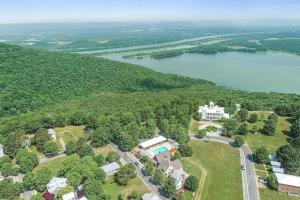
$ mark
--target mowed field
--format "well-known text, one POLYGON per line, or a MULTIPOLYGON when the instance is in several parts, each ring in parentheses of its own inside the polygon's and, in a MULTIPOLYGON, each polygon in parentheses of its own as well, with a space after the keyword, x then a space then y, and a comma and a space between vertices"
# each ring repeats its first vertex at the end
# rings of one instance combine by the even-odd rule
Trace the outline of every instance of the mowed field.
MULTIPOLYGON (((213 142, 191 141, 190 144, 195 152, 192 157, 188 159, 182 159, 183 164, 187 172, 197 176, 201 179, 201 170, 197 170, 198 167, 202 167, 205 169, 206 173, 204 186, 201 195, 201 199, 206 200, 242 200, 243 198, 242 183, 239 152, 239 151, 227 145, 213 142), (191 164, 191 160, 195 164, 194 168, 191 164), (200 173, 198 175, 197 171, 200 173)), ((197 200, 200 198, 197 196, 197 200)))
POLYGON ((287 195, 286 193, 282 193, 275 191, 274 191, 267 189, 259 189, 260 195, 260 199, 263 200, 298 200, 300 199, 299 197, 291 196, 287 195))

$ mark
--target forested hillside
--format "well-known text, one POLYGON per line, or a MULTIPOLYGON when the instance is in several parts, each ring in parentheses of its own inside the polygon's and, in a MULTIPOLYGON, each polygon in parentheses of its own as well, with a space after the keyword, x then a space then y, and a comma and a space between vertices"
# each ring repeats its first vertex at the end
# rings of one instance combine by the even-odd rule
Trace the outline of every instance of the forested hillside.
POLYGON ((109 60, 101 58, 72 54, 52 52, 24 48, 17 46, 2 44, 0 42, 0 87, 1 91, 0 98, 0 117, 26 112, 30 110, 34 110, 50 104, 61 102, 64 100, 79 99, 84 96, 99 92, 114 92, 123 93, 137 91, 159 91, 169 89, 190 87, 194 85, 211 86, 215 85, 211 82, 202 80, 198 80, 174 75, 158 73, 142 67, 109 60))

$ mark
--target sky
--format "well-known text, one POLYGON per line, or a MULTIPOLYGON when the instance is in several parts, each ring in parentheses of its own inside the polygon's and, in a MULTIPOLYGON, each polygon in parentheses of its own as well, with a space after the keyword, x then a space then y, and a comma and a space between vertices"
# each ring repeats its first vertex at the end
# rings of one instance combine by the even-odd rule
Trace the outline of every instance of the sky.
POLYGON ((187 20, 191 21, 212 20, 241 20, 245 19, 249 20, 254 19, 293 19, 300 20, 300 0, 0 0, 0 23, 44 22, 73 22, 96 21, 183 21, 187 20))

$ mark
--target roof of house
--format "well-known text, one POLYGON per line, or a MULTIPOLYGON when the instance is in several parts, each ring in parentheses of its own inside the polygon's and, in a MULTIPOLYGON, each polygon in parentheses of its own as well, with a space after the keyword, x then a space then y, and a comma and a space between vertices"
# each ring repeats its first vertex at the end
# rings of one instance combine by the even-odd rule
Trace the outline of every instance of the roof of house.
POLYGON ((101 167, 105 173, 109 173, 114 171, 120 168, 119 164, 115 162, 113 162, 108 164, 107 164, 101 167))
POLYGON ((155 158, 159 164, 160 163, 163 162, 165 160, 169 161, 170 159, 171 161, 171 156, 169 152, 170 151, 165 151, 165 152, 155 155, 155 158))
POLYGON ((170 166, 171 166, 176 169, 181 169, 182 167, 182 165, 180 161, 178 160, 171 161, 169 160, 164 160, 159 164, 159 168, 160 168, 164 171, 166 171, 169 167, 170 166))
POLYGON ((62 196, 62 199, 65 200, 72 200, 76 197, 75 196, 74 192, 69 192, 71 193, 68 193, 62 196))
POLYGON ((140 144, 141 147, 143 148, 147 148, 156 144, 163 142, 167 140, 166 138, 162 136, 159 136, 154 138, 141 143, 140 144))
POLYGON ((67 179, 65 178, 54 177, 54 179, 53 177, 47 185, 47 188, 48 192, 53 193, 57 190, 57 189, 66 187, 67 185, 67 179))
POLYGON ((287 185, 296 187, 300 187, 300 177, 298 176, 288 175, 279 173, 275 173, 276 176, 279 184, 287 185))
POLYGON ((279 167, 272 166, 272 169, 274 173, 282 173, 283 174, 284 173, 284 169, 279 167))
POLYGON ((159 196, 155 195, 157 194, 151 193, 146 193, 142 196, 142 200, 160 200, 159 196))
POLYGON ((281 166, 281 162, 273 161, 270 162, 272 166, 280 167, 281 166))

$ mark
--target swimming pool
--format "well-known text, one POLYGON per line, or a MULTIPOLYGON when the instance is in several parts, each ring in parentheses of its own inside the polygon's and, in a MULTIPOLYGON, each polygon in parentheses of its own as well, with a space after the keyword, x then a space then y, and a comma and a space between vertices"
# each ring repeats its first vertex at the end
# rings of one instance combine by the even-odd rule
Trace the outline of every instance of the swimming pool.
POLYGON ((168 148, 164 147, 166 146, 162 146, 158 148, 153 151, 155 155, 156 154, 157 155, 164 152, 168 151, 168 148))

